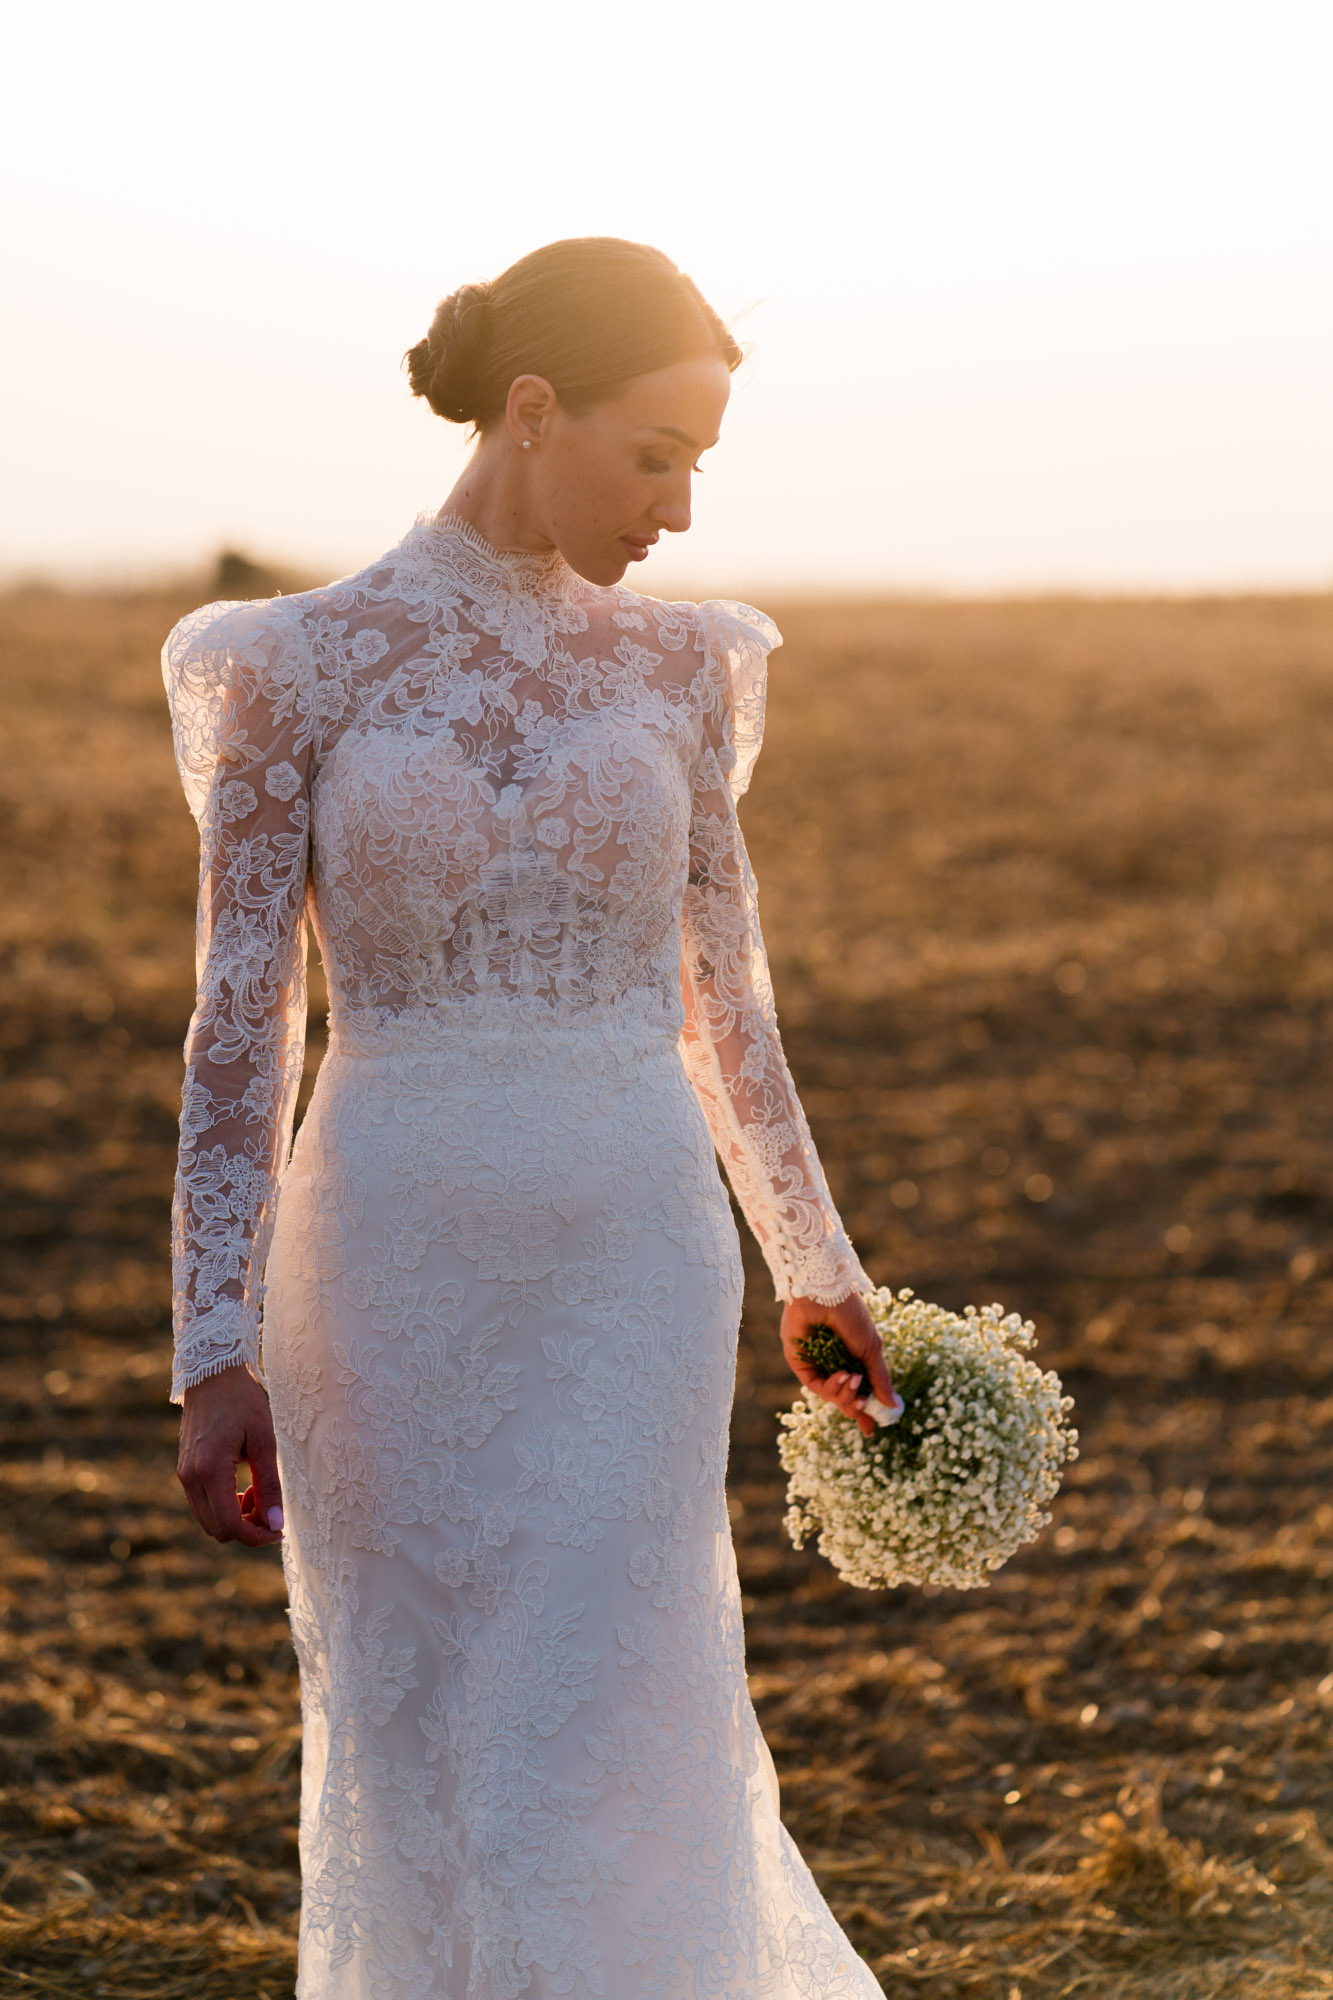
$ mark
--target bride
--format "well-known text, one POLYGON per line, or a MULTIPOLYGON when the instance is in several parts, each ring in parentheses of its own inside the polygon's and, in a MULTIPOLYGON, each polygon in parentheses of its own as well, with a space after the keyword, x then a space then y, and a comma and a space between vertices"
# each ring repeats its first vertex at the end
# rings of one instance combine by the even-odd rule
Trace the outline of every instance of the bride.
POLYGON ((743 603, 658 601, 620 581, 662 533, 686 530, 696 458, 716 442, 740 348, 688 278, 651 247, 597 237, 552 243, 444 301, 408 360, 413 391, 478 442, 444 508, 355 575, 287 598, 206 606, 176 626, 163 649, 178 764, 201 835, 198 1002, 189 1032, 174 1229, 180 1476, 199 1524, 218 1540, 283 1547, 303 1711, 301 2000, 584 2000, 867 2000, 879 1986, 846 1941, 779 1817, 776 1777, 747 1693, 739 1593, 723 1488, 743 1271, 719 1155, 784 1303, 780 1337, 794 1372, 869 1433, 865 1396, 893 1394, 863 1293, 870 1281, 839 1222, 782 1052, 738 806, 760 744, 771 621, 743 603), (331 989, 329 1048, 290 1159, 293 1105, 304 1053, 306 924, 314 927, 331 989), (798 1355, 805 1331, 828 1322, 865 1370, 820 1383, 798 1355))

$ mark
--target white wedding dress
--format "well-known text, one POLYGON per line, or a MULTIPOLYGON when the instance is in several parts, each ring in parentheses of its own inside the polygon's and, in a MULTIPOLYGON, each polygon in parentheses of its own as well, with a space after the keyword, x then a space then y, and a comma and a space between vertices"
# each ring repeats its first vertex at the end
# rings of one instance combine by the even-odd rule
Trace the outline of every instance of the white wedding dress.
POLYGON ((783 1297, 833 1302, 871 1283, 840 1225, 783 1057, 737 806, 760 743, 771 622, 740 603, 671 603, 584 582, 558 557, 499 552, 454 516, 419 521, 385 557, 335 585, 265 602, 209 605, 177 625, 163 650, 179 765, 202 840, 198 1004, 190 1032, 175 1220, 177 1393, 240 1358, 262 1361, 278 1434, 287 1523, 284 1553, 304 1712, 300 2000, 584 2000, 869 2000, 880 1988, 846 1941, 779 1818, 776 1779, 747 1694, 740 1602, 723 1486, 743 1269, 716 1148, 783 1297), (287 1155, 303 1054, 306 921, 315 926, 331 992, 329 1049, 289 1162, 287 1155))

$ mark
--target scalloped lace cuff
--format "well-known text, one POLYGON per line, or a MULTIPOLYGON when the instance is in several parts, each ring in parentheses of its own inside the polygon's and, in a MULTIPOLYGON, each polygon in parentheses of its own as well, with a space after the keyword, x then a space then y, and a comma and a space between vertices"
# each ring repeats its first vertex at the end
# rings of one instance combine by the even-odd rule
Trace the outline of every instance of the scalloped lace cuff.
POLYGON ((764 1253, 773 1278, 778 1299, 785 1303, 797 1297, 806 1297, 826 1306, 838 1304, 854 1292, 865 1293, 875 1289, 873 1281, 866 1272, 845 1234, 839 1232, 816 1251, 800 1257, 790 1256, 780 1242, 765 1247, 764 1253))
POLYGON ((184 1390, 236 1363, 248 1363, 258 1371, 259 1329, 255 1314, 240 1300, 223 1300, 207 1311, 177 1325, 171 1396, 172 1403, 182 1402, 184 1390))

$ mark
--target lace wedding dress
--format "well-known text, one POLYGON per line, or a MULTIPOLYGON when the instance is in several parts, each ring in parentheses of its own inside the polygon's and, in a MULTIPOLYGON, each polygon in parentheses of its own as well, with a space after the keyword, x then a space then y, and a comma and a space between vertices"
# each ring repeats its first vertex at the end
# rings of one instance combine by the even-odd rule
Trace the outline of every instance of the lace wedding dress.
POLYGON ((779 1818, 776 1779, 747 1694, 739 1595, 723 1487, 743 1268, 716 1147, 782 1297, 833 1302, 871 1283, 839 1223, 781 1049, 737 805, 760 744, 771 622, 740 603, 671 603, 584 582, 559 558, 501 552, 450 515, 420 520, 384 558, 333 586, 260 603, 212 604, 180 622, 163 650, 179 766, 202 839, 198 1004, 190 1031, 175 1219, 177 1394, 260 1347, 277 1430, 287 1521, 284 1551, 303 1715, 301 2000, 583 2000, 866 2000, 880 1989, 839 1929, 779 1818), (329 1049, 289 1161, 288 1150, 303 1053, 306 922, 315 926, 331 993, 329 1049))

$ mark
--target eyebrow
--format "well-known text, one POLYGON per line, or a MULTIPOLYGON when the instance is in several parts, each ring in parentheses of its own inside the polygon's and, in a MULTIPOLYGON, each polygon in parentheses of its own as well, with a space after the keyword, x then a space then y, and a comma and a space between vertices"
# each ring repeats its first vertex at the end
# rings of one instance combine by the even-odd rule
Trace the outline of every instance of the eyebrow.
POLYGON ((702 446, 688 434, 674 427, 658 426, 647 427, 657 434, 664 435, 685 445, 693 450, 698 451, 713 448, 708 446, 702 446))

